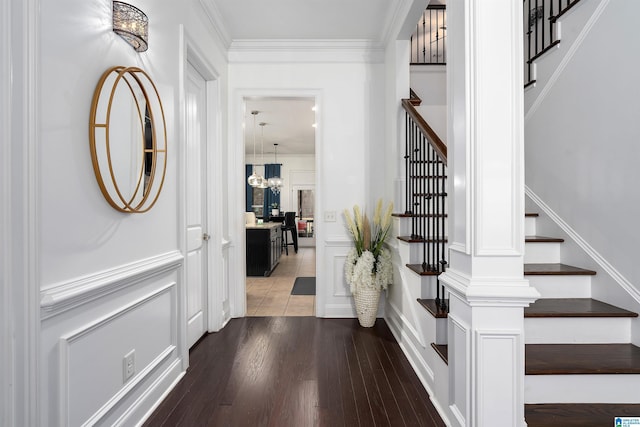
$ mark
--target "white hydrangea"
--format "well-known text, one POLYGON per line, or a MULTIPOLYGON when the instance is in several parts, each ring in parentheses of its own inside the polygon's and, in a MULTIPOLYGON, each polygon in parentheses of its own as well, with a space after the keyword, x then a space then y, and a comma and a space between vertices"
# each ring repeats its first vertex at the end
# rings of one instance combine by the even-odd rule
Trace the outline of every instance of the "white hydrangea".
POLYGON ((351 292, 354 293, 357 287, 365 287, 386 290, 388 286, 392 282, 393 276, 391 257, 388 251, 382 248, 377 261, 372 252, 365 250, 359 258, 357 254, 357 250, 353 247, 348 254, 345 264, 345 278, 350 287, 351 292))

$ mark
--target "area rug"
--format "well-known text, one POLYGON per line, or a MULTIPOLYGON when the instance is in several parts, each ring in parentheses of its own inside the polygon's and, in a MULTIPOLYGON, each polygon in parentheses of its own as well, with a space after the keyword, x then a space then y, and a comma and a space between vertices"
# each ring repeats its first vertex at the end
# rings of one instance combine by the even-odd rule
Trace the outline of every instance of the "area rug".
POLYGON ((314 277, 297 277, 295 280, 294 285, 291 292, 291 295, 316 295, 316 282, 315 284, 316 278, 314 277))

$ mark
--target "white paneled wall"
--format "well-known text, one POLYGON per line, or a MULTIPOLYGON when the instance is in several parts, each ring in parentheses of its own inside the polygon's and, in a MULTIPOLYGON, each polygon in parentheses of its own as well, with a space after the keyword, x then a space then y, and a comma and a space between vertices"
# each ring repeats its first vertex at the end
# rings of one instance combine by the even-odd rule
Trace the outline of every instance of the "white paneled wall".
MULTIPOLYGON (((111 30, 111 2, 57 1, 28 0, 27 19, 12 20, 38 23, 16 29, 15 51, 20 51, 21 43, 35 43, 37 53, 30 69, 37 83, 33 91, 24 91, 26 105, 37 105, 37 140, 29 161, 36 165, 28 177, 35 190, 24 196, 36 199, 23 214, 27 226, 37 232, 29 262, 35 266, 33 279, 20 284, 39 297, 41 319, 32 338, 38 343, 39 362, 30 374, 35 379, 24 387, 36 393, 30 404, 42 425, 120 424, 133 425, 143 419, 188 366, 185 332, 186 314, 183 260, 186 242, 182 197, 183 169, 180 162, 183 146, 181 105, 182 67, 188 52, 206 52, 198 58, 216 71, 217 87, 210 95, 216 107, 213 144, 221 154, 220 141, 226 140, 226 52, 200 0, 178 3, 167 0, 134 2, 149 16, 149 51, 137 53, 111 30), (115 65, 137 66, 145 70, 155 82, 162 101, 167 124, 167 174, 158 202, 145 214, 121 214, 110 207, 102 197, 93 172, 88 141, 88 116, 95 87, 103 71, 115 65), (123 356, 134 350, 134 374, 126 381, 123 376, 123 356)), ((215 266, 216 278, 229 274, 224 260, 215 266)), ((225 170, 223 156, 217 155, 212 169, 225 170)), ((218 241, 231 233, 222 226, 215 230, 218 241)), ((215 220, 226 225, 221 214, 215 220)))
POLYGON ((148 405, 158 399, 181 371, 179 355, 179 279, 182 262, 180 253, 170 254, 160 261, 136 264, 136 268, 122 268, 100 273, 66 285, 67 293, 43 292, 43 299, 51 303, 43 311, 42 346, 44 350, 42 364, 51 374, 42 379, 41 400, 49 404, 43 408, 42 417, 43 426, 52 420, 59 420, 58 425, 79 425, 87 422, 91 424, 128 417, 134 412, 139 417, 148 410, 148 405), (133 375, 125 380, 122 361, 131 351, 135 353, 133 375), (141 396, 148 397, 150 401, 138 400, 141 396))

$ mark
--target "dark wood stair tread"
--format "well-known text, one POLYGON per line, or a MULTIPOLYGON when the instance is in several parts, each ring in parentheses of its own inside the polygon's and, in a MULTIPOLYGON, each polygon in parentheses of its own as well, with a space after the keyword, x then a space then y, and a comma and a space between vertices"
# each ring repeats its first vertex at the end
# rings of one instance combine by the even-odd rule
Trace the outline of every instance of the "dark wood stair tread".
POLYGON ((552 404, 525 404, 525 417, 528 427, 589 427, 614 426, 614 417, 640 417, 640 404, 612 404, 590 403, 585 404, 581 403, 557 403, 552 404))
POLYGON ((524 314, 525 318, 555 317, 638 317, 638 314, 600 301, 589 298, 551 298, 547 299, 540 299, 524 309, 524 314))
POLYGON ((434 269, 429 266, 425 269, 422 264, 406 264, 407 267, 414 272, 422 276, 436 276, 440 274, 441 274, 441 272, 434 269))
POLYGON ((447 365, 448 365, 448 345, 444 344, 439 344, 431 343, 431 346, 447 365))
POLYGON ((559 263, 535 263, 533 264, 524 264, 524 275, 596 275, 595 271, 580 268, 559 263))
POLYGON ((395 213, 391 215, 394 217, 404 218, 425 217, 448 217, 448 215, 446 214, 423 214, 403 213, 395 213))
MULTIPOLYGON (((449 315, 447 309, 443 309, 439 304, 436 304, 436 299, 417 299, 418 303, 427 310, 430 314, 436 318, 445 318, 449 315)), ((448 307, 448 300, 444 300, 447 307, 448 307)))
MULTIPOLYGON (((410 243, 424 243, 425 239, 420 236, 398 236, 397 238, 402 241, 404 241, 410 243)), ((426 239, 427 244, 428 243, 437 242, 442 242, 447 243, 448 239, 446 238, 444 239, 426 239)))
POLYGON ((632 344, 526 344, 525 349, 525 374, 530 375, 553 375, 576 374, 640 374, 640 348, 632 344))
POLYGON ((548 237, 542 236, 533 235, 529 236, 525 236, 525 242, 536 243, 560 243, 564 242, 564 239, 560 238, 548 237))
POLYGON ((525 217, 539 217, 539 214, 537 213, 525 213, 525 217))

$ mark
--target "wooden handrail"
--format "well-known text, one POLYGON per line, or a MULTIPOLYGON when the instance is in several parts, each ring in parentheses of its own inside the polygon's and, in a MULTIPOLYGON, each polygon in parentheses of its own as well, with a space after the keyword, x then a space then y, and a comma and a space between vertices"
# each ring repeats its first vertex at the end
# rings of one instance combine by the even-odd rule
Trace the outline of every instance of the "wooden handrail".
POLYGON ((428 124, 416 109, 413 104, 414 101, 410 99, 402 99, 402 106, 425 136, 427 136, 430 144, 445 164, 447 164, 447 147, 432 128, 428 124))

